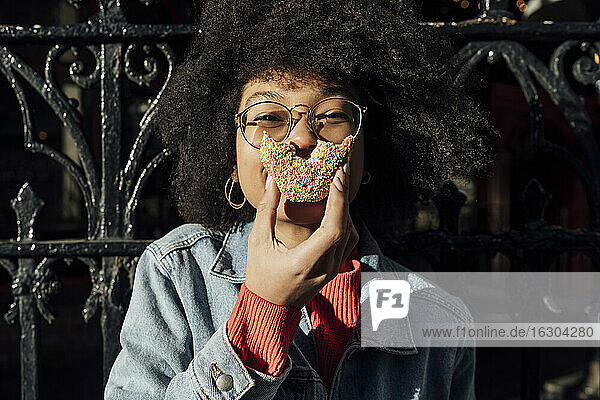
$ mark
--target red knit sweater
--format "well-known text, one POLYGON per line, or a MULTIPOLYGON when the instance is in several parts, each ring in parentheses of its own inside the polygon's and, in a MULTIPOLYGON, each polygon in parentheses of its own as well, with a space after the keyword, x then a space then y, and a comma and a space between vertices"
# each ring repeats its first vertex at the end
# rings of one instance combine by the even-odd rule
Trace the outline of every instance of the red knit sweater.
MULTIPOLYGON (((298 328, 301 317, 301 310, 295 307, 278 305, 267 301, 250 290, 243 283, 234 308, 227 322, 227 335, 234 349, 246 366, 267 374, 277 376, 285 369, 288 351, 298 328)), ((315 297, 307 305, 317 346, 320 375, 329 387, 345 347, 358 320, 359 310, 360 263, 358 250, 355 248, 334 279, 327 283, 315 297)))

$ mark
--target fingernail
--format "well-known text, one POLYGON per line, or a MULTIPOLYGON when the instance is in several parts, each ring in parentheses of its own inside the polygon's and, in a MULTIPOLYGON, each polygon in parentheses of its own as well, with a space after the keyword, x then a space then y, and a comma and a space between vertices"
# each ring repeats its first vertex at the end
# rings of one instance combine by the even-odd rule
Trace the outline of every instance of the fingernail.
POLYGON ((265 190, 267 190, 272 180, 271 176, 269 175, 267 175, 267 177, 265 185, 265 190))
POLYGON ((347 173, 347 171, 348 163, 346 163, 348 162, 344 163, 343 168, 343 172, 346 173, 347 173))
POLYGON ((339 177, 337 176, 335 176, 334 180, 334 184, 339 191, 342 192, 344 191, 342 183, 339 177))

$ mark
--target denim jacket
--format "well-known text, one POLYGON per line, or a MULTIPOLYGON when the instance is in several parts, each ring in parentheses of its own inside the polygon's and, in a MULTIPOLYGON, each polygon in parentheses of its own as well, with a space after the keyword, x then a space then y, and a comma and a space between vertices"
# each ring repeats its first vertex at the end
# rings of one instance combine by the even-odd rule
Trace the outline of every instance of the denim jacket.
MULTIPOLYGON (((336 370, 331 387, 327 388, 318 374, 318 356, 309 314, 304 306, 299 327, 290 348, 285 370, 278 376, 269 375, 245 366, 232 348, 225 331, 226 322, 236 302, 240 286, 244 282, 248 235, 252 227, 251 222, 226 233, 213 231, 196 224, 182 225, 148 246, 140 258, 136 269, 131 300, 120 335, 121 350, 111 370, 104 394, 104 400, 199 399, 391 399, 414 400, 439 399, 474 399, 474 372, 475 352, 472 346, 446 347, 415 347, 408 317, 397 333, 408 344, 404 347, 360 347, 360 323, 354 330, 336 370), (216 384, 220 375, 225 375, 226 380, 216 384)), ((432 318, 462 322, 470 320, 471 316, 462 301, 423 281, 400 264, 382 255, 379 247, 362 222, 355 220, 359 238, 358 248, 361 256, 361 271, 405 272, 412 287, 410 314, 421 313, 432 318)))

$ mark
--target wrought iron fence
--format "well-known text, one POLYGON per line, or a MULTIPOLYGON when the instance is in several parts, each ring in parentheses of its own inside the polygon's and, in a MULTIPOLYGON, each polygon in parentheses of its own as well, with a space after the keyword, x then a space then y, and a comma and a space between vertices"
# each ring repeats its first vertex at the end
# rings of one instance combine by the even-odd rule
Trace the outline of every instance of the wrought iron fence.
MULTIPOLYGON (((199 28, 193 25, 134 24, 127 21, 120 1, 99 0, 97 13, 83 23, 59 26, 31 26, 0 25, 0 72, 8 81, 18 101, 23 123, 24 146, 30 152, 43 154, 58 163, 75 181, 83 197, 87 216, 87 238, 41 241, 36 239, 35 219, 43 204, 26 181, 11 205, 17 218, 18 232, 16 239, 0 241, 0 264, 11 276, 14 301, 3 318, 10 323, 18 322, 20 328, 21 380, 22 399, 38 399, 38 335, 40 316, 50 323, 55 317, 48 307, 51 295, 58 293, 60 283, 52 265, 58 260, 79 260, 87 265, 93 285, 82 311, 86 322, 99 311, 102 331, 104 382, 120 349, 118 339, 125 306, 118 292, 122 278, 118 271, 134 269, 136 258, 150 241, 133 239, 135 214, 141 191, 153 171, 171 155, 167 150, 160 151, 145 165, 144 161, 152 131, 152 120, 160 93, 169 80, 175 57, 169 42, 188 40, 199 28), (99 84, 101 111, 101 159, 96 162, 85 136, 77 101, 70 98, 62 91, 54 75, 57 59, 69 49, 74 49, 74 55, 87 51, 96 64, 90 72, 84 72, 81 60, 75 60, 69 70, 71 81, 85 89, 99 84), (122 80, 127 79, 138 85, 149 85, 159 74, 158 61, 149 55, 151 50, 159 52, 166 60, 166 80, 143 116, 131 150, 122 148, 122 80), (79 163, 36 139, 33 134, 31 113, 24 84, 43 98, 67 130, 77 149, 79 163), (46 55, 44 73, 40 74, 9 48, 21 44, 52 44, 46 55), (144 73, 132 68, 133 52, 145 52, 144 73), (130 151, 123 166, 118 155, 130 151)), ((482 0, 480 17, 459 23, 431 22, 440 32, 452 36, 461 49, 457 54, 464 66, 456 81, 467 79, 468 72, 483 62, 493 63, 502 58, 516 79, 530 107, 531 122, 530 143, 541 151, 559 157, 571 167, 584 185, 590 213, 589 228, 576 230, 546 225, 543 212, 551 196, 534 177, 519 195, 528 221, 523 227, 503 232, 471 235, 459 234, 457 220, 466 198, 451 182, 445 195, 436 199, 440 225, 438 229, 385 238, 384 249, 393 256, 426 252, 440 254, 439 266, 459 265, 469 258, 483 255, 489 262, 498 252, 507 256, 515 268, 544 269, 564 253, 576 251, 587 255, 598 270, 600 241, 600 152, 584 102, 574 91, 570 82, 574 79, 584 85, 594 85, 600 92, 600 23, 568 23, 518 22, 508 11, 507 0, 482 0), (583 159, 564 147, 545 139, 544 121, 537 85, 541 87, 561 110, 583 151, 583 159), (540 41, 558 43, 547 65, 540 60, 527 46, 540 41), (572 64, 572 77, 566 70, 566 55, 574 49, 584 53, 572 64)), ((534 360, 538 350, 531 350, 532 364, 522 392, 523 398, 540 399, 539 367, 534 360)), ((68 0, 76 7, 81 0, 68 0)), ((151 0, 139 0, 146 5, 151 0)))

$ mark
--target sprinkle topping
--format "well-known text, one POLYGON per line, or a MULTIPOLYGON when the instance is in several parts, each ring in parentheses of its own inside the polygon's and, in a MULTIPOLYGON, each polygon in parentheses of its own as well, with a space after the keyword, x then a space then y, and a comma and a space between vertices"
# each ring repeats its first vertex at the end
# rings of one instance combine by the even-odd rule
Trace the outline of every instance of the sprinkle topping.
POLYGON ((277 142, 264 132, 260 149, 260 158, 268 174, 274 179, 283 195, 289 200, 295 202, 317 202, 327 197, 329 192, 329 188, 333 180, 335 173, 351 150, 354 140, 352 135, 348 136, 339 144, 317 140, 317 146, 311 153, 310 158, 296 157, 294 147, 290 143, 277 142))

